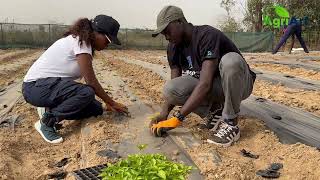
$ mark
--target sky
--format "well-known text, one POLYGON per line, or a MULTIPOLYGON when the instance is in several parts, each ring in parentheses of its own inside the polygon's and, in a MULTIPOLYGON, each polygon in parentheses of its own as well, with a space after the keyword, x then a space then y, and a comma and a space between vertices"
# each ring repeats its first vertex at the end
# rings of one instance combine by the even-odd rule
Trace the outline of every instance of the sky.
POLYGON ((0 22, 7 22, 24 23, 28 24, 33 23, 39 24, 50 23, 72 24, 77 19, 81 17, 86 17, 90 19, 99 14, 105 14, 113 17, 118 20, 122 28, 143 28, 154 29, 156 26, 156 18, 159 11, 166 5, 175 5, 181 7, 188 21, 196 25, 206 24, 216 26, 226 17, 226 11, 220 7, 220 0, 0 0, 0 22))

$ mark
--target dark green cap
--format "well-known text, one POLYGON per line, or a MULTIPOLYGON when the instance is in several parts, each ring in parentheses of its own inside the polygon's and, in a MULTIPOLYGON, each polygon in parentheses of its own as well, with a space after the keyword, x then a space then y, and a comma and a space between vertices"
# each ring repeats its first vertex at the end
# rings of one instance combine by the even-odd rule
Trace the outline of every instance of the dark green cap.
POLYGON ((155 37, 160 33, 167 27, 169 23, 182 18, 185 18, 183 12, 181 8, 175 6, 169 5, 170 6, 165 6, 160 12, 157 17, 157 29, 152 33, 152 37, 155 37))

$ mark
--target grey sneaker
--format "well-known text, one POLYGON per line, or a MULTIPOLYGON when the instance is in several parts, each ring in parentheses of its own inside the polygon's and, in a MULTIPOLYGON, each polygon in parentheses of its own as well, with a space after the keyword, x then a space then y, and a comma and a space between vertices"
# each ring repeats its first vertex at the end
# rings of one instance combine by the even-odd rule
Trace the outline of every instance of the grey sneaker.
POLYGON ((218 127, 219 128, 214 131, 212 131, 212 135, 210 139, 207 139, 207 142, 225 147, 228 147, 232 145, 232 143, 233 143, 239 140, 240 136, 240 130, 238 126, 237 125, 233 126, 223 121, 220 121, 218 127))
POLYGON ((200 130, 209 129, 215 131, 218 127, 219 123, 221 120, 222 119, 218 117, 218 118, 212 115, 213 114, 208 114, 204 119, 205 122, 204 123, 199 125, 198 128, 200 130))
POLYGON ((219 123, 221 120, 221 116, 223 109, 223 104, 220 104, 218 108, 213 111, 210 111, 207 116, 202 120, 206 121, 204 123, 199 125, 198 128, 200 130, 207 129, 211 129, 209 130, 215 131, 218 127, 219 123))
POLYGON ((38 131, 45 141, 49 142, 54 144, 63 142, 63 138, 57 133, 54 127, 50 127, 41 122, 41 120, 40 120, 35 123, 35 129, 38 131))

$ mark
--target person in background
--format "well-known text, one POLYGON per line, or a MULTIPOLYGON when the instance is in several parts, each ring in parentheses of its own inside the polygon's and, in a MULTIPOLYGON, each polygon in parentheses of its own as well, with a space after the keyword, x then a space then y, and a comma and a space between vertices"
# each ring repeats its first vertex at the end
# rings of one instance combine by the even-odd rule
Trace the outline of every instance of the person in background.
POLYGON ((94 116, 98 116, 103 114, 102 104, 95 99, 95 95, 101 98, 106 105, 107 110, 122 112, 127 112, 127 108, 123 105, 114 101, 104 90, 96 77, 92 63, 95 50, 99 51, 105 49, 110 43, 121 44, 117 37, 117 34, 120 26, 118 22, 110 16, 102 15, 98 15, 92 20, 85 18, 80 19, 76 22, 70 28, 64 35, 64 37, 58 40, 47 49, 35 62, 28 71, 24 79, 22 90, 23 95, 26 101, 37 108, 40 120, 35 123, 35 128, 40 134, 44 140, 50 143, 61 143, 63 139, 56 130, 56 125, 63 120, 78 120, 94 116), (84 77, 85 85, 74 80, 84 77))
POLYGON ((281 47, 286 43, 287 40, 291 35, 292 39, 292 43, 290 47, 289 53, 291 53, 291 51, 294 45, 295 36, 297 36, 298 39, 305 52, 305 53, 309 53, 308 49, 303 38, 302 37, 302 26, 307 24, 308 19, 305 16, 303 20, 297 19, 293 16, 290 20, 288 27, 284 30, 284 33, 276 47, 273 51, 272 54, 276 54, 281 47))

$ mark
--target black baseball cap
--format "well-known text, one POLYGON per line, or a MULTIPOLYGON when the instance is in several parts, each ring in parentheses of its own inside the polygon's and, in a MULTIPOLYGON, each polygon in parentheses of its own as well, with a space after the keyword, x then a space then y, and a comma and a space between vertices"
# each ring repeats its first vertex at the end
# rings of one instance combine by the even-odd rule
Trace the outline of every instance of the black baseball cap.
POLYGON ((116 20, 109 16, 105 15, 98 15, 92 20, 92 24, 93 30, 106 35, 111 39, 111 43, 118 45, 121 45, 121 43, 117 37, 118 32, 120 27, 120 25, 116 20))

